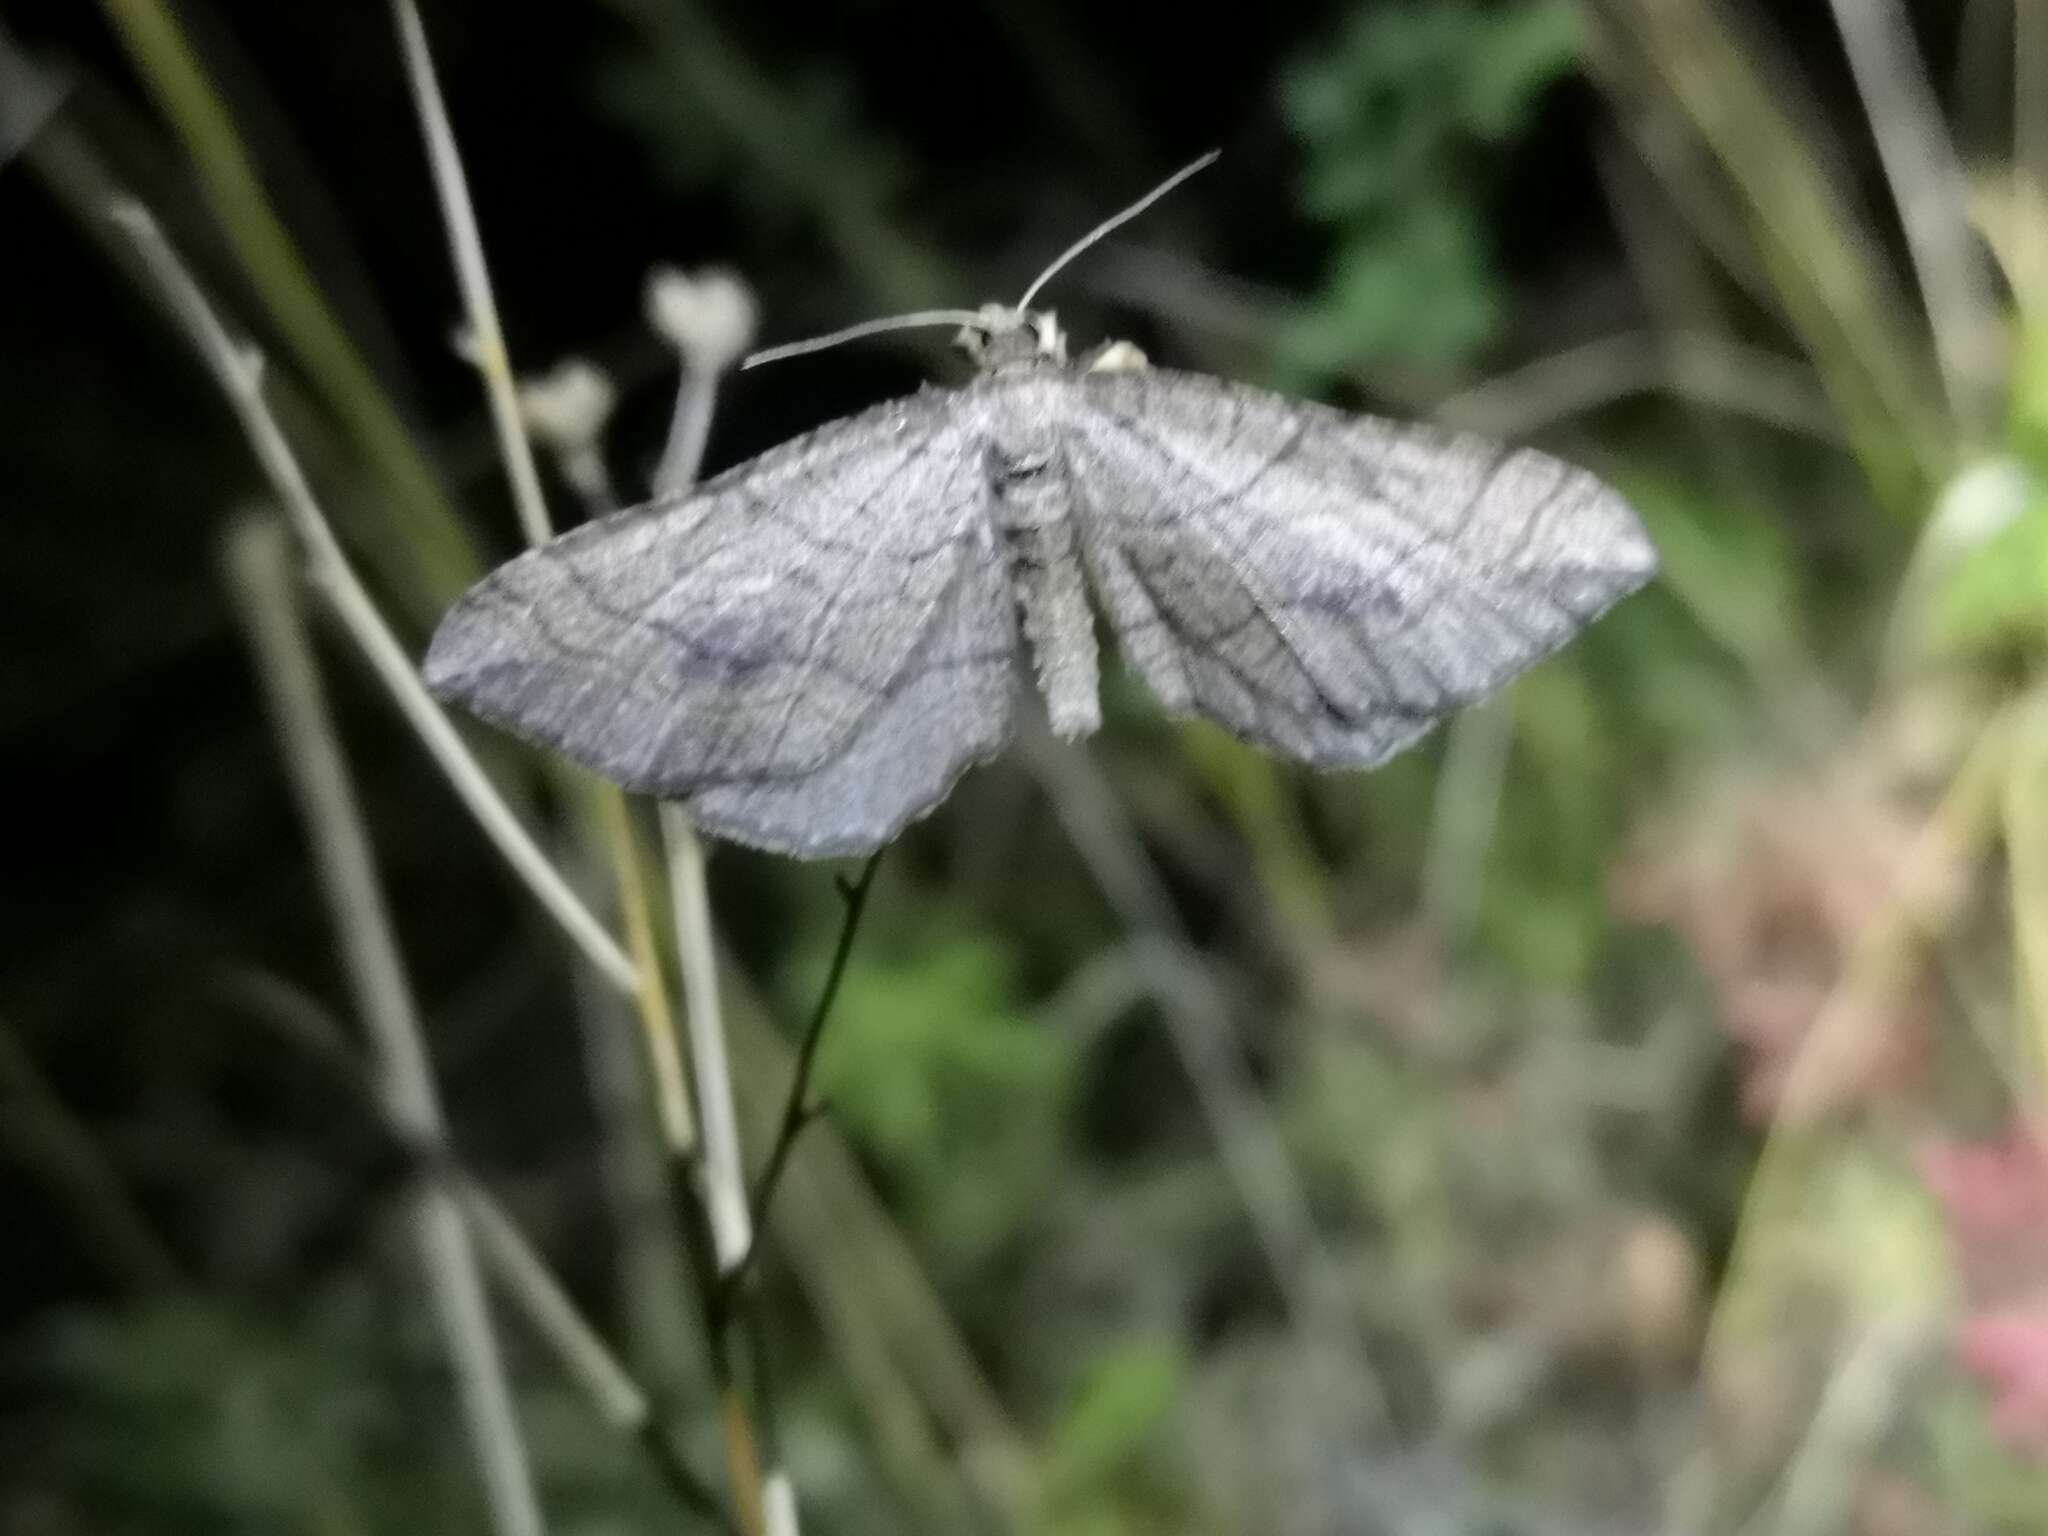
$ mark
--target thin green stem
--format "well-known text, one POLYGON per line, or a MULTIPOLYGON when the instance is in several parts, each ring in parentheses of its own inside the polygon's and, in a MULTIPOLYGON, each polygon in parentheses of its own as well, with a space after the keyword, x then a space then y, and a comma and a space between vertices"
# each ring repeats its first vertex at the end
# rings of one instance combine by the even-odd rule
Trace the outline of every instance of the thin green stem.
POLYGON ((839 886, 844 905, 844 915, 826 977, 804 1032, 774 1141, 750 1200, 754 1241, 728 1279, 728 1287, 736 1286, 750 1269, 758 1251, 759 1237, 792 1151, 803 1130, 821 1112, 808 1098, 816 1057, 842 985, 850 957, 883 853, 879 850, 868 858, 854 881, 841 880, 839 886))

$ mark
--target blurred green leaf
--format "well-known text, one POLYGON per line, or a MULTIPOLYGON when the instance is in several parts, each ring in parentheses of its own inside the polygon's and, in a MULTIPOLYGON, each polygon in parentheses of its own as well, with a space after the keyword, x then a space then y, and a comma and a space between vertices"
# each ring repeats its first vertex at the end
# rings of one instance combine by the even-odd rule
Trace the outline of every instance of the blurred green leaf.
POLYGON ((914 953, 864 959, 857 949, 820 1053, 818 1080, 835 1113, 906 1182, 920 1224, 954 1257, 970 1254, 1004 1230, 1029 1200, 1058 1149, 1050 1127, 1068 1078, 1071 1052, 1064 1038, 1038 1027, 1016 1000, 1013 954, 1002 944, 984 935, 927 936, 914 953))
POLYGON ((1972 650, 2008 643, 2038 642, 2048 631, 2048 495, 2036 492, 2019 518, 1966 555, 1938 593, 1931 618, 1931 640, 1938 646, 1972 650))
POLYGON ((1335 48, 1295 64, 1282 84, 1282 105, 1305 151, 1302 202, 1312 214, 1335 227, 1336 245, 1326 290, 1281 328, 1280 358, 1312 383, 1376 360, 1421 368, 1456 369, 1493 337, 1503 312, 1499 281, 1491 268, 1473 170, 1485 146, 1507 141, 1523 128, 1541 92, 1574 67, 1581 41, 1573 7, 1565 0, 1531 0, 1503 8, 1456 1, 1423 6, 1360 9, 1335 48))
POLYGON ((1094 1362, 1075 1397, 1057 1424, 1049 1456, 1049 1478, 1052 1486, 1071 1494, 1102 1485, 1132 1456, 1167 1417, 1181 1388, 1184 1365, 1179 1351, 1168 1341, 1135 1339, 1094 1362))

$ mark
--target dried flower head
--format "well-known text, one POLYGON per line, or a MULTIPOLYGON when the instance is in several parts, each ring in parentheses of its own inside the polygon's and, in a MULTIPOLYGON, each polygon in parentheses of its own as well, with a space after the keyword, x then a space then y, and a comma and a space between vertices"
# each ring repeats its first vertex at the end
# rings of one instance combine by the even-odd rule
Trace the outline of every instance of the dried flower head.
POLYGON ((660 267, 650 273, 645 294, 648 323, 682 354, 687 371, 709 377, 723 372, 740 362, 751 346, 757 330, 758 309, 751 289, 737 274, 725 269, 709 268, 690 275, 672 267, 660 267))
POLYGON ((557 452, 573 452, 599 442, 617 400, 616 390, 607 375, 583 358, 569 358, 547 373, 521 381, 519 399, 521 415, 535 439, 557 452))
POLYGON ((609 510, 615 501, 603 456, 603 433, 616 401, 616 391, 606 374, 585 360, 572 358, 559 364, 547 374, 521 381, 519 392, 519 413, 535 439, 554 456, 562 475, 595 514, 609 510))

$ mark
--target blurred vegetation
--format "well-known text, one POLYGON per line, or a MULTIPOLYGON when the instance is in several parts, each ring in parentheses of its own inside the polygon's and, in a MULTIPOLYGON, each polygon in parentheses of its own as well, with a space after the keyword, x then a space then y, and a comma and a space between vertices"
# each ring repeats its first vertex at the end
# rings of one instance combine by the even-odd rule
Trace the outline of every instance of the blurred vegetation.
MULTIPOLYGON (((758 289, 771 341, 895 309, 1008 295, 1070 238, 1202 147, 1224 160, 1059 280, 1053 298, 1076 339, 1131 334, 1157 359, 1542 443, 1601 470, 1637 501, 1665 574, 1557 659, 1377 774, 1318 777, 1163 717, 1126 678, 1085 756, 1013 751, 887 855, 818 1066, 829 1113, 795 1151, 760 1273, 784 1455, 810 1532, 1223 1533, 2020 1533, 2048 1526, 2048 1170, 2039 1141, 2048 1023, 2048 368, 2048 29, 2002 0, 1772 8, 1742 0, 1346 0, 1203 23, 1152 7, 435 2, 424 6, 520 365, 588 354, 622 386, 610 455, 622 488, 643 486, 668 413, 668 356, 638 323, 639 283, 654 262, 731 264, 758 289)), ((1 1296, 0 1531, 486 1530, 484 1509, 400 1215, 409 1172, 333 1052, 360 1032, 216 561, 222 527, 264 494, 242 444, 99 214, 112 187, 135 190, 268 359, 273 400, 386 611, 416 645, 445 594, 515 542, 474 374, 444 344, 459 308, 399 60, 381 7, 9 1, 0 27, 0 269, 8 277, 0 442, 18 546, 0 579, 17 630, 0 715, 27 780, 0 1011, 1 1296)), ((321 648, 461 1152, 673 1421, 679 1455, 716 1485, 720 1427, 629 1018, 509 882, 337 630, 321 648)), ((758 1160, 840 926, 831 872, 721 849, 713 867, 746 1143, 758 1160)), ((705 1529, 506 1305, 498 1314, 551 1529, 705 1529)), ((951 366, 915 335, 744 375, 724 391, 712 438, 721 464, 951 366)), ((495 771, 595 904, 614 896, 576 799, 527 754, 476 735, 495 771)))

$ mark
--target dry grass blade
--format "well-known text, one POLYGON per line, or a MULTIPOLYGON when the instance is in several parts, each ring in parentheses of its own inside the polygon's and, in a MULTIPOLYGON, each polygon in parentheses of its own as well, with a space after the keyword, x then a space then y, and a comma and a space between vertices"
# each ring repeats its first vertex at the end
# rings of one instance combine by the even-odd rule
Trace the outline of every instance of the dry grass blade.
POLYGON ((1952 410, 1969 433, 1988 429, 2003 371, 2001 326, 1969 221, 1963 172, 1915 48, 1905 13, 1896 0, 1830 0, 1895 199, 1929 319, 1952 410))
MULTIPOLYGON (((1682 111, 1734 195, 1776 301, 1801 339, 1880 493, 1916 516, 1926 487, 1947 469, 1942 414, 1913 324, 1810 135, 1784 104, 1799 95, 1779 82, 1782 71, 1766 56, 1753 29, 1738 30, 1728 8, 1684 0, 1592 0, 1603 80, 1639 125, 1645 100, 1666 97, 1682 111)), ((1645 145, 1648 159, 1669 160, 1668 147, 1645 145)), ((1702 230, 1710 246, 1722 235, 1702 230)))

